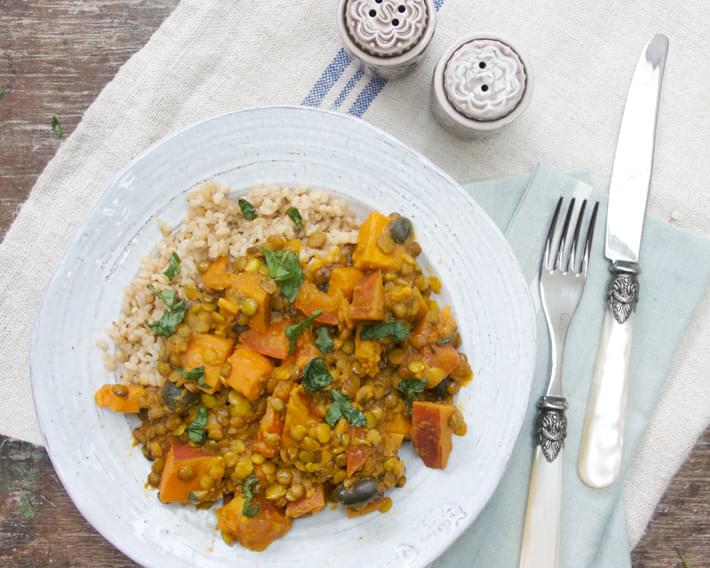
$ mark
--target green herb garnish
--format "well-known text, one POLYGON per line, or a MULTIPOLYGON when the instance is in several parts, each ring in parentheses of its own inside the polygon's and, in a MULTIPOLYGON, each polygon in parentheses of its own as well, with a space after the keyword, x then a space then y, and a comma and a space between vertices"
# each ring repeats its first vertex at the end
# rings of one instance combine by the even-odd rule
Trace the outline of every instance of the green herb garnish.
POLYGON ((327 327, 321 327, 317 329, 316 335, 315 344, 321 353, 331 353, 334 347, 333 340, 327 327))
POLYGON ((294 252, 287 250, 272 251, 265 248, 263 252, 266 263, 269 276, 275 281, 280 284, 281 292, 291 303, 294 300, 300 287, 303 282, 303 274, 298 257, 294 252))
POLYGON ((297 324, 291 325, 286 328, 285 333, 289 341, 289 349, 288 351, 289 355, 294 353, 297 347, 297 339, 302 333, 304 331, 313 324, 314 320, 322 314, 322 310, 316 310, 311 313, 311 315, 299 323, 297 324))
POLYGON ((348 399, 338 391, 332 391, 332 395, 334 402, 329 408, 325 417, 325 421, 332 427, 344 416, 352 426, 360 427, 365 426, 367 422, 363 413, 352 405, 348 399))
POLYGON ((252 204, 244 198, 240 198, 238 201, 239 206, 242 212, 244 218, 248 221, 254 220, 257 215, 256 210, 252 204))
POLYGON ((320 390, 326 387, 332 383, 332 377, 323 358, 314 358, 308 363, 304 369, 302 380, 302 383, 307 390, 312 391, 320 390))
POLYGON ((301 215, 298 209, 294 207, 289 207, 287 211, 287 215, 293 222, 298 229, 302 228, 303 222, 301 215))
POLYGON ((172 252, 169 263, 163 273, 169 280, 173 280, 177 276, 180 274, 181 264, 180 258, 176 252, 172 252))
POLYGON ((146 287, 165 304, 165 310, 158 322, 146 322, 146 324, 156 335, 163 336, 171 336, 176 332, 176 328, 183 320, 188 307, 184 300, 179 300, 177 293, 171 289, 166 289, 162 291, 158 291, 152 284, 146 287))
POLYGON ((413 402, 416 400, 418 394, 422 393, 426 388, 427 384, 426 380, 410 379, 408 380, 401 380, 397 388, 404 396, 408 414, 411 414, 413 402))
POLYGON ((184 378, 188 380, 197 381, 200 386, 206 386, 205 379, 205 366, 200 366, 191 370, 187 370, 181 369, 178 370, 184 378))
POLYGON ((4 97, 5 93, 5 89, 2 87, 0 87, 0 99, 2 99, 4 97))
POLYGON ((242 509, 242 514, 247 517, 254 517, 259 511, 258 503, 253 503, 255 493, 259 480, 257 476, 252 474, 247 477, 244 482, 242 488, 242 493, 244 497, 244 501, 242 509))
POLYGON ((410 336, 410 333, 406 326, 399 322, 382 322, 384 323, 373 324, 364 326, 360 333, 360 338, 366 340, 377 340, 386 337, 392 337, 399 343, 410 336))
POLYGON ((53 116, 51 122, 51 127, 54 134, 57 138, 61 138, 62 134, 63 133, 62 128, 56 116, 53 116))
POLYGON ((208 416, 208 410, 206 406, 201 405, 198 410, 196 417, 187 429, 188 436, 189 440, 197 444, 201 444, 205 441, 206 435, 206 428, 208 416))
POLYGON ((176 291, 171 289, 166 289, 162 291, 157 290, 152 284, 146 286, 148 290, 161 300, 169 308, 175 305, 177 297, 176 291))
POLYGON ((195 492, 191 491, 188 494, 188 499, 192 502, 198 502, 199 500, 199 498, 195 492))

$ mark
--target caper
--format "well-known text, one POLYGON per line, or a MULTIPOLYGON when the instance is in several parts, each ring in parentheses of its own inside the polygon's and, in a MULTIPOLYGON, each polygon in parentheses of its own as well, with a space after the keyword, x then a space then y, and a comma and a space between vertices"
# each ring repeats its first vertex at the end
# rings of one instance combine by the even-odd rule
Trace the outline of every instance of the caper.
POLYGON ((200 394, 191 392, 185 389, 180 388, 174 383, 170 381, 166 381, 161 390, 161 399, 164 405, 176 414, 183 414, 191 407, 200 401, 200 394))
POLYGON ((378 494, 378 489, 377 480, 373 478, 362 478, 347 489, 342 484, 336 488, 333 495, 336 500, 346 505, 354 505, 366 503, 378 494))
POLYGON ((397 216, 389 222, 389 231, 390 235, 395 242, 399 244, 404 244, 405 242, 410 236, 412 234, 413 228, 411 221, 407 218, 402 216, 397 216))

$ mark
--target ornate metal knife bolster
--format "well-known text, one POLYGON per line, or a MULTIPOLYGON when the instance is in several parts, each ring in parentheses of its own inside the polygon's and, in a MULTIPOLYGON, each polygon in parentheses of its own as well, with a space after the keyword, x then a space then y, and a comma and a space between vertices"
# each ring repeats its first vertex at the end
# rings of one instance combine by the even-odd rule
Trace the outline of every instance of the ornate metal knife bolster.
POLYGON ((538 412, 536 421, 535 436, 536 445, 540 445, 543 453, 548 462, 553 462, 557 457, 560 451, 564 446, 567 433, 567 421, 565 412, 568 405, 565 397, 547 396, 542 396, 537 404, 538 412))
POLYGON ((609 283, 607 293, 607 301, 609 308, 612 312, 616 321, 620 324, 625 323, 636 306, 639 296, 639 288, 638 275, 641 271, 640 266, 636 263, 621 261, 616 261, 611 264, 610 270, 612 277, 609 283))

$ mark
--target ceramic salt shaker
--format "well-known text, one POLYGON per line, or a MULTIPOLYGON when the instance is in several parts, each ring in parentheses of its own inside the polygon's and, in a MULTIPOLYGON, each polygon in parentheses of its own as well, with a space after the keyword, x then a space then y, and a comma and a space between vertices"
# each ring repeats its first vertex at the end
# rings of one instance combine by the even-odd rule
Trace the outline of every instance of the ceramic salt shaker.
POLYGON ((339 0, 337 15, 338 28, 346 49, 352 57, 371 73, 384 79, 393 79, 401 77, 411 71, 422 58, 434 34, 436 23, 436 16, 433 0, 339 0))
POLYGON ((441 125, 452 133, 464 138, 476 137, 491 133, 512 122, 525 111, 531 100, 533 91, 533 75, 529 63, 509 41, 491 34, 471 34, 457 41, 442 55, 434 70, 432 89, 432 106, 434 114, 441 125))

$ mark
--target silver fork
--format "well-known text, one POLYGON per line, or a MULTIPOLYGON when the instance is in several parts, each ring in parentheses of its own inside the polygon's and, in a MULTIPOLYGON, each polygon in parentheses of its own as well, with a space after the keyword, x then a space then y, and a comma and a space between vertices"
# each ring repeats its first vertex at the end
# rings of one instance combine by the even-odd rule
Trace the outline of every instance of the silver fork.
POLYGON ((554 239, 564 198, 559 198, 546 238, 539 283, 540 294, 551 343, 551 376, 546 393, 539 399, 535 430, 536 447, 531 475, 519 567, 524 568, 551 568, 559 566, 561 489, 562 485, 562 454, 567 431, 566 409, 567 403, 562 390, 562 359, 569 325, 582 296, 586 281, 590 253, 599 203, 594 204, 583 245, 579 241, 588 201, 583 201, 576 216, 576 222, 572 223, 575 207, 575 199, 571 199, 558 239, 554 239), (577 262, 581 245, 583 252, 581 262, 577 262), (567 246, 573 224, 571 244, 567 246), (555 241, 558 245, 553 255, 555 241))

